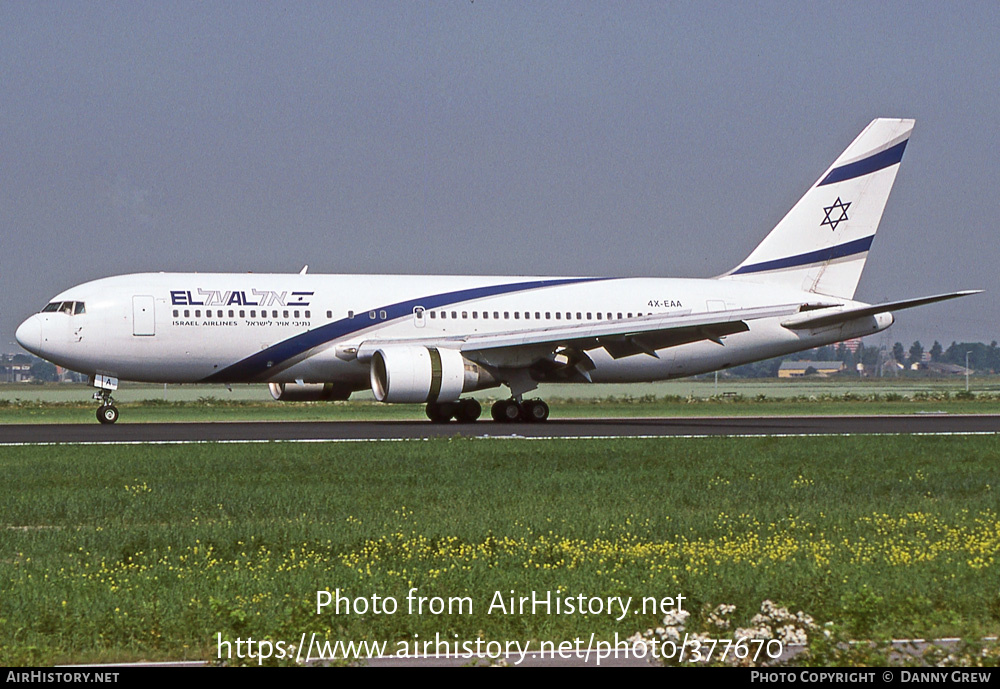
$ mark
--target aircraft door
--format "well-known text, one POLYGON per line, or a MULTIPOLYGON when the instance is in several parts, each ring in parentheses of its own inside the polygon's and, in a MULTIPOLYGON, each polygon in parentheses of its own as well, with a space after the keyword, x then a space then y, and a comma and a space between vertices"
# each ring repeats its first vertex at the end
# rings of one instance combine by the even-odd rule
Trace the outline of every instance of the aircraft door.
POLYGON ((133 296, 133 336, 151 336, 155 335, 154 301, 154 296, 141 295, 133 296))
POLYGON ((423 328, 425 325, 425 308, 421 306, 417 306, 413 308, 414 323, 415 327, 419 328, 423 328))

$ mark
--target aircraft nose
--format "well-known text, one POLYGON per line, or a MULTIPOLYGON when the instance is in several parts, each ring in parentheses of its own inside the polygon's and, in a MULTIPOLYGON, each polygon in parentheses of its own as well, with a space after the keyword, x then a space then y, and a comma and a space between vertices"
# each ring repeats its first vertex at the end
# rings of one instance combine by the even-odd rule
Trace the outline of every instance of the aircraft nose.
POLYGON ((38 354, 41 348, 41 326, 36 316, 33 315, 22 323, 17 329, 15 333, 15 337, 18 343, 26 350, 34 354, 38 354))

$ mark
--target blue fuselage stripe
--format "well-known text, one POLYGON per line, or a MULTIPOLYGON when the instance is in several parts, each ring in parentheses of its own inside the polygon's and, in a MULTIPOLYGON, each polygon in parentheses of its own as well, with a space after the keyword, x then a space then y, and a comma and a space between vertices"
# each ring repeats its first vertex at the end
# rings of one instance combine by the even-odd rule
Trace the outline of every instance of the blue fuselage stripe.
POLYGON ((360 312, 352 319, 344 318, 294 336, 256 353, 205 378, 199 382, 212 383, 240 382, 264 378, 270 369, 276 368, 316 347, 335 341, 353 333, 377 325, 385 325, 396 319, 411 316, 415 307, 420 306, 428 310, 467 301, 534 289, 602 280, 609 278, 564 278, 504 284, 472 288, 431 295, 383 306, 374 307, 365 312, 360 312), (370 319, 369 312, 376 312, 377 319, 370 319))
POLYGON ((898 144, 862 160, 835 168, 816 186, 822 186, 852 179, 875 172, 900 162, 908 140, 905 140, 898 144))
POLYGON ((732 275, 753 273, 798 267, 815 263, 819 263, 863 253, 869 250, 874 239, 874 235, 866 237, 843 244, 819 250, 779 259, 743 266, 733 272, 732 275))

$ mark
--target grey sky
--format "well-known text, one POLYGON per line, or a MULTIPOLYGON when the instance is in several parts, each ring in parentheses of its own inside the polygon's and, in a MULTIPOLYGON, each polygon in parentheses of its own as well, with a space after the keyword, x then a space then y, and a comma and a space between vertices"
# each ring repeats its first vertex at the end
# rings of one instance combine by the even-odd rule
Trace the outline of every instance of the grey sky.
POLYGON ((878 115, 918 120, 857 295, 868 302, 980 287, 988 294, 899 314, 888 340, 1000 340, 995 214, 1000 147, 1000 4, 984 3, 502 3, 479 0, 447 3, 0 3, 0 94, 0 231, 2 235, 0 350, 11 351, 16 324, 68 286, 112 274, 152 270, 296 272, 307 262, 313 272, 712 276, 738 263, 869 121, 878 115))

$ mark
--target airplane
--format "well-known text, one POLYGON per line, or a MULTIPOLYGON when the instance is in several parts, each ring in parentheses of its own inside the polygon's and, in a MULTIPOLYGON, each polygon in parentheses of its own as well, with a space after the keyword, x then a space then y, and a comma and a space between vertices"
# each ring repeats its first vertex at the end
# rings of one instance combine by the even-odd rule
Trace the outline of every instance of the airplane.
POLYGON ((120 416, 112 396, 121 380, 162 383, 267 384, 274 400, 345 400, 354 392, 370 389, 381 403, 422 403, 431 422, 475 422, 483 412, 479 401, 464 394, 505 385, 511 396, 493 403, 490 416, 497 422, 543 422, 550 414, 544 400, 524 398, 542 383, 622 383, 656 381, 710 372, 876 333, 892 325, 894 311, 977 293, 969 290, 873 305, 853 300, 854 295, 915 120, 879 118, 869 124, 741 264, 711 279, 370 275, 295 274, 150 273, 113 276, 81 284, 62 292, 18 327, 15 337, 23 348, 60 366, 91 376, 99 422, 112 425, 120 416))

